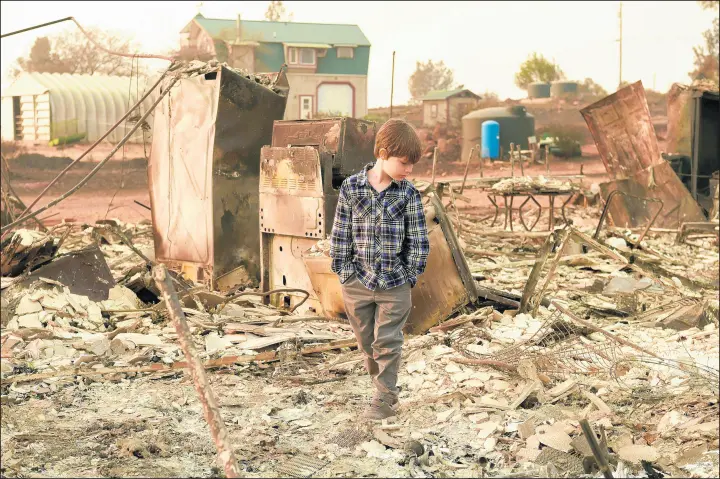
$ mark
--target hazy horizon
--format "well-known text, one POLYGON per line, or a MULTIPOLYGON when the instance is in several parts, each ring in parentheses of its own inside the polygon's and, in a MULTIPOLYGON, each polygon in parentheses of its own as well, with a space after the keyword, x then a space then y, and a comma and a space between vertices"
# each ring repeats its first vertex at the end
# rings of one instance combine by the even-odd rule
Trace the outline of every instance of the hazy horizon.
MULTIPOLYGON (((390 105, 392 51, 396 51, 394 104, 406 104, 411 97, 406 84, 418 61, 442 61, 454 71, 455 81, 478 94, 491 90, 503 98, 521 98, 527 95, 514 85, 514 76, 522 62, 535 51, 556 62, 570 80, 592 79, 611 93, 618 85, 618 2, 369 2, 309 2, 287 1, 285 6, 297 22, 357 24, 372 44, 368 80, 368 104, 370 108, 390 105)), ((144 53, 164 53, 178 46, 180 30, 200 11, 208 18, 235 18, 239 12, 246 20, 263 20, 269 2, 206 2, 199 8, 196 2, 36 2, 2 1, 0 26, 4 33, 73 15, 85 28, 95 26, 133 37, 144 53)), ((688 73, 693 69, 693 47, 703 43, 702 32, 710 28, 714 12, 704 10, 694 1, 669 2, 623 2, 623 79, 631 83, 641 79, 646 88, 666 92, 674 82, 689 83, 688 73)), ((17 57, 27 55, 36 38, 54 35, 75 25, 66 22, 2 39, 2 89, 10 84, 9 72, 17 57)), ((144 60, 149 69, 162 69, 168 62, 144 60)))

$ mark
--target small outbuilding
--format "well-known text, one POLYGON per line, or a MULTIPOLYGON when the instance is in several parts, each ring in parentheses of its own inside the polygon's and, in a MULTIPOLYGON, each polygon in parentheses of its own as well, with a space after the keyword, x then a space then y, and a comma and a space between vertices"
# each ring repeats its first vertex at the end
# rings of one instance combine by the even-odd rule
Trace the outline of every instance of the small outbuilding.
POLYGON ((464 114, 475 109, 481 97, 467 89, 458 89, 447 91, 431 91, 421 99, 423 106, 423 124, 426 126, 433 126, 439 123, 446 124, 457 127, 461 126, 461 119, 464 114))

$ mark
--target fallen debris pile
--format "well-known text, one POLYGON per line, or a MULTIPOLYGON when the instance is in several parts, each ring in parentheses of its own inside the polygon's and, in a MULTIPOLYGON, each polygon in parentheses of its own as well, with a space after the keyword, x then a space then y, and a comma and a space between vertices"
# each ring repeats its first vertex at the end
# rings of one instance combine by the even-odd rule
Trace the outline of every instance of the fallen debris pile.
POLYGON ((563 181, 553 178, 547 178, 541 175, 537 177, 522 176, 504 179, 492 185, 490 190, 496 193, 505 193, 527 191, 535 191, 540 192, 551 191, 564 192, 573 191, 578 188, 570 182, 563 181))
MULTIPOLYGON (((399 416, 395 422, 369 425, 358 418, 372 391, 349 325, 341 320, 301 315, 264 305, 261 294, 247 290, 217 294, 176 275, 172 276, 195 347, 221 409, 228 440, 243 476, 264 476, 509 477, 600 477, 598 462, 584 434, 582 420, 587 419, 615 477, 681 476, 710 477, 718 474, 718 249, 712 238, 689 238, 686 244, 675 244, 673 234, 649 232, 638 245, 638 235, 626 230, 602 230, 597 239, 606 252, 569 240, 560 256, 549 250, 546 262, 555 264, 552 274, 543 269, 534 292, 541 299, 536 313, 519 311, 528 280, 548 241, 546 233, 512 233, 486 227, 488 220, 451 213, 482 298, 423 335, 408 337, 404 347, 399 416)), ((153 274, 152 227, 112 221, 91 225, 67 225, 45 234, 15 232, 35 244, 58 246, 40 266, 27 257, 34 248, 14 249, 15 274, 2 277, 2 475, 13 477, 37 473, 54 476, 122 476, 155 474, 217 476, 216 453, 179 342, 153 274), (81 285, 65 272, 89 266, 109 272, 103 283, 81 285), (100 251, 100 258, 79 261, 77 251, 100 251), (57 263, 68 262, 59 272, 51 268, 57 263)), ((327 255, 328 242, 319 242, 312 254, 327 255)))

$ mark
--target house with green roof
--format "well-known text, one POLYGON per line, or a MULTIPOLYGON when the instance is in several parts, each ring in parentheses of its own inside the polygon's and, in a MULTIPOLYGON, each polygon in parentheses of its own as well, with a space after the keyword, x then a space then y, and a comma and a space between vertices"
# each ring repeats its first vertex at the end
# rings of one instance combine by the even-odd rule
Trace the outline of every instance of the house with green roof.
POLYGON ((442 90, 430 91, 420 99, 423 105, 423 124, 427 126, 433 126, 437 124, 449 124, 452 126, 460 126, 460 120, 462 116, 475 108, 481 97, 477 95, 469 90, 463 88, 459 88, 454 90, 442 90))
POLYGON ((322 114, 335 114, 345 116, 362 117, 367 114, 367 77, 369 61, 370 43, 357 25, 259 21, 242 20, 238 14, 237 19, 210 19, 198 13, 180 33, 181 47, 205 53, 235 68, 241 68, 254 73, 278 72, 284 63, 288 66, 287 76, 291 88, 284 119, 309 119, 322 114))

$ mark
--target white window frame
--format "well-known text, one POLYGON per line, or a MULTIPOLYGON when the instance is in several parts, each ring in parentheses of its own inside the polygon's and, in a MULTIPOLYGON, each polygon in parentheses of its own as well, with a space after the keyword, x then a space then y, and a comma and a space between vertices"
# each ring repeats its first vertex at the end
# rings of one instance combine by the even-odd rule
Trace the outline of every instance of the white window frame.
POLYGON ((438 107, 437 103, 430 104, 431 108, 430 114, 431 118, 437 118, 438 112, 438 107))
POLYGON ((288 64, 298 64, 298 52, 296 47, 288 47, 288 64))
POLYGON ((314 66, 316 63, 316 53, 315 49, 309 48, 300 48, 298 52, 298 64, 304 66, 314 66), (312 62, 308 63, 302 61, 302 54, 306 51, 310 51, 312 54, 312 62))
POLYGON ((353 59, 354 57, 354 48, 352 47, 335 47, 337 48, 336 53, 337 58, 340 59, 353 59), (341 51, 347 53, 347 55, 341 55, 341 51))

